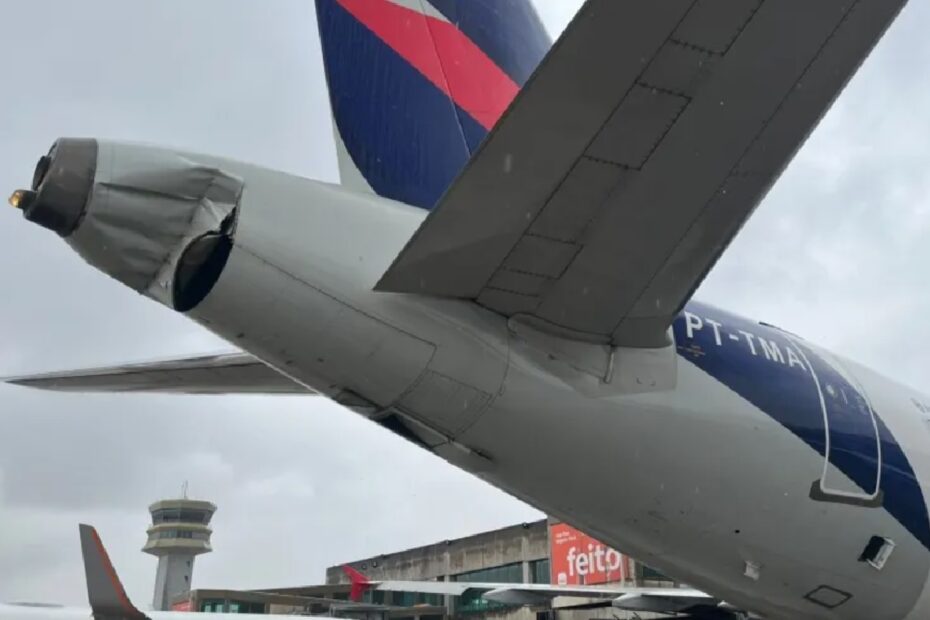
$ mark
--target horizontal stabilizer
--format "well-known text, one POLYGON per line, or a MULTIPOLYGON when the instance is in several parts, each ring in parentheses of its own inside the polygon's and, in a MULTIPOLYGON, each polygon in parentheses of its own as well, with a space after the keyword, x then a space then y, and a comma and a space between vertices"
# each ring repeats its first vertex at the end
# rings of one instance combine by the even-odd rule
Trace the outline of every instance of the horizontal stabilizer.
POLYGON ((124 365, 30 375, 3 379, 6 383, 47 390, 69 392, 139 392, 197 394, 309 394, 309 390, 246 353, 225 354, 166 360, 124 365))
POLYGON ((572 339, 622 346, 665 347, 669 325, 901 9, 906 0, 662 0, 588 0, 479 149, 377 285, 377 290, 469 299, 504 316, 521 318, 537 329, 572 339))

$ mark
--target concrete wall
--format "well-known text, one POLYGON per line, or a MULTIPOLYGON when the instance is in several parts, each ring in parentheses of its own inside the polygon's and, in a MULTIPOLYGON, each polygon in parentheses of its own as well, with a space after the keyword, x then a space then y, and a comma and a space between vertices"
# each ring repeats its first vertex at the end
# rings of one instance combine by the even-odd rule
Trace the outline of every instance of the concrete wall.
MULTIPOLYGON (((519 562, 528 562, 548 558, 548 532, 546 520, 508 527, 467 537, 349 562, 353 566, 374 580, 431 580, 438 577, 447 578, 457 574, 519 562)), ((347 579, 339 566, 333 566, 326 570, 326 584, 348 583, 347 579)))
POLYGON ((192 553, 188 555, 167 555, 159 557, 157 569, 153 600, 153 609, 160 611, 166 611, 170 609, 171 602, 179 596, 190 590, 191 578, 195 557, 192 553))
MULTIPOLYGON (((466 537, 348 562, 352 566, 373 580, 450 580, 458 574, 520 562, 523 563, 523 582, 530 582, 529 562, 549 558, 548 521, 541 520, 466 537)), ((609 608, 554 611, 553 620, 624 620, 638 617, 631 613, 609 608)), ((462 617, 470 620, 537 620, 537 613, 546 609, 526 607, 487 611, 462 617)), ((339 564, 326 570, 326 584, 332 585, 349 583, 339 564)), ((554 601, 554 606, 579 604, 586 601, 565 598, 554 601)), ((454 612, 451 597, 446 597, 447 617, 451 617, 454 612)), ((643 620, 657 616, 650 614, 639 614, 643 620)))

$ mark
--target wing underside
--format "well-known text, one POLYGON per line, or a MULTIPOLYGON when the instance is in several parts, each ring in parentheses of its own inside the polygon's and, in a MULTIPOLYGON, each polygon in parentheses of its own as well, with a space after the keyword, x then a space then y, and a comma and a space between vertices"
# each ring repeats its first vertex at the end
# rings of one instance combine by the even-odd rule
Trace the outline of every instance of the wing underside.
POLYGON ((228 393, 251 394, 309 394, 309 390, 246 353, 230 353, 187 358, 13 377, 5 379, 7 383, 40 389, 67 392, 144 392, 190 394, 215 394, 228 393))
POLYGON ((620 609, 664 613, 680 613, 696 608, 713 608, 720 602, 704 592, 688 588, 648 588, 625 586, 573 586, 567 585, 448 582, 403 581, 382 581, 369 584, 376 590, 395 591, 461 596, 470 592, 479 592, 484 599, 508 604, 529 605, 547 604, 559 597, 590 599, 602 601, 601 606, 605 605, 620 609))
POLYGON ((662 346, 668 341, 666 329, 907 0, 695 0, 588 0, 480 149, 378 284, 379 290, 471 299, 505 316, 523 318, 536 328, 570 338, 623 346, 662 346))

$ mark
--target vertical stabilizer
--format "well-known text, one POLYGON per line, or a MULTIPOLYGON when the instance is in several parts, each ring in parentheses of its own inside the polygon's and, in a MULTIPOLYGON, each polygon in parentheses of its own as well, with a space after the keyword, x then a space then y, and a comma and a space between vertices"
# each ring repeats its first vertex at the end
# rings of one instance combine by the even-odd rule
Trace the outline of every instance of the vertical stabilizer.
POLYGON ((148 618, 132 604, 127 596, 97 532, 92 526, 81 524, 79 529, 89 603, 95 620, 144 620, 148 618))
POLYGON ((431 210, 549 49, 550 40, 529 0, 315 0, 335 126, 342 183, 357 189, 366 188, 383 196, 431 210))
POLYGON ((365 575, 356 569, 348 565, 343 565, 342 569, 345 575, 349 578, 351 586, 349 598, 353 601, 358 602, 362 600, 364 593, 375 586, 365 575))

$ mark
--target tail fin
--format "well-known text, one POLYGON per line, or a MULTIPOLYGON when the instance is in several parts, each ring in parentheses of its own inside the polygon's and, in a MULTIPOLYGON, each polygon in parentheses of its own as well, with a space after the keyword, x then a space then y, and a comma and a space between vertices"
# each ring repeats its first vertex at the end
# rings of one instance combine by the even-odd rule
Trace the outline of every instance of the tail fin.
POLYGON ((529 0, 316 0, 318 22, 337 135, 340 170, 343 183, 426 209, 432 208, 538 65, 552 44, 529 0))
POLYGON ((146 616, 131 604, 119 579, 97 532, 92 526, 81 524, 79 528, 89 602, 94 618, 98 620, 147 620, 146 616))
POLYGON ((344 573, 349 579, 351 584, 350 593, 350 600, 357 602, 361 600, 365 592, 375 586, 365 575, 356 569, 348 565, 343 565, 342 569, 344 573))

